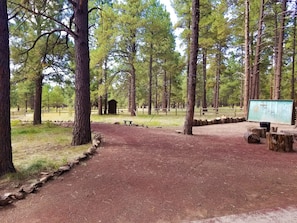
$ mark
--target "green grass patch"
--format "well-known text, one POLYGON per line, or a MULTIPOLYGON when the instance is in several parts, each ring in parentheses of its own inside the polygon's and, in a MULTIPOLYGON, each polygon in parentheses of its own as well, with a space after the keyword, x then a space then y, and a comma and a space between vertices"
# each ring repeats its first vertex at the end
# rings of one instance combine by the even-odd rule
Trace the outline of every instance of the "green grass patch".
POLYGON ((13 163, 18 173, 8 174, 0 179, 0 186, 8 182, 14 182, 25 181, 38 176, 41 171, 49 172, 57 170, 61 166, 75 159, 88 149, 92 145, 90 144, 79 146, 71 146, 72 134, 72 128, 67 128, 56 125, 50 122, 46 122, 42 125, 22 124, 19 122, 14 122, 11 129, 12 141, 13 163))
MULTIPOLYGON (((186 113, 186 109, 176 109, 174 108, 167 112, 159 110, 152 109, 152 114, 148 115, 147 109, 138 108, 137 115, 132 117, 129 112, 125 109, 118 108, 118 115, 98 115, 98 110, 91 110, 91 120, 95 122, 109 123, 113 123, 118 122, 123 125, 124 120, 132 120, 134 124, 143 125, 151 127, 168 127, 183 126, 185 118, 186 113)), ((220 107, 217 112, 212 108, 208 108, 208 112, 203 112, 201 108, 195 108, 195 112, 194 119, 213 119, 217 117, 225 116, 230 117, 244 117, 244 111, 238 107, 230 108, 232 107, 220 107)), ((51 121, 74 121, 74 112, 69 112, 71 111, 67 108, 57 111, 51 108, 51 112, 42 112, 42 118, 44 123, 50 125, 51 121)), ((21 115, 12 115, 12 123, 17 122, 18 124, 19 120, 26 121, 33 121, 33 115, 31 111, 30 111, 25 114, 21 115)))

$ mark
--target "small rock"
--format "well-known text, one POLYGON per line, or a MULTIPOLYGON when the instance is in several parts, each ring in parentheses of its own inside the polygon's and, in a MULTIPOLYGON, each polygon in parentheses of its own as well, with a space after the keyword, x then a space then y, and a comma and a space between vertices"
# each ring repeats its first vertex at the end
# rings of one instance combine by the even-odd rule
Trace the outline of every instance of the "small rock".
POLYGON ((78 157, 79 162, 80 161, 86 160, 88 157, 88 156, 84 154, 78 157))
POLYGON ((5 206, 12 203, 13 201, 11 197, 7 197, 4 196, 0 197, 0 206, 5 206))
POLYGON ((70 170, 70 166, 67 165, 59 167, 59 169, 57 170, 64 172, 69 171, 70 170))
POLYGON ((24 193, 19 192, 15 194, 14 193, 15 199, 20 200, 21 200, 25 198, 25 193, 24 193))
POLYGON ((45 183, 53 178, 53 175, 49 175, 45 176, 41 178, 40 177, 40 182, 45 183))
POLYGON ((88 149, 88 153, 92 154, 91 155, 95 153, 96 153, 96 147, 93 146, 88 149))
POLYGON ((33 184, 32 182, 31 187, 34 187, 36 189, 43 186, 43 183, 40 181, 34 183, 33 184))

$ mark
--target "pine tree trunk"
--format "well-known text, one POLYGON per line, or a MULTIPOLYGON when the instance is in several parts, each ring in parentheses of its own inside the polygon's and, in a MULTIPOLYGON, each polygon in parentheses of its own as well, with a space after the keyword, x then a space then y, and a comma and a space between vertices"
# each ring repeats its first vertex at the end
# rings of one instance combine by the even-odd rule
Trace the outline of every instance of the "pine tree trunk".
POLYGON ((155 110, 158 111, 158 102, 159 104, 158 99, 158 76, 156 73, 155 78, 155 110))
POLYGON ((203 51, 203 94, 202 105, 203 111, 207 111, 207 104, 206 91, 207 71, 207 49, 204 48, 203 51))
POLYGON ((76 64, 75 79, 75 110, 74 125, 73 132, 72 145, 80 145, 89 143, 91 140, 90 113, 91 108, 90 105, 90 82, 89 63, 90 59, 89 57, 88 34, 88 1, 75 0, 76 4, 74 8, 74 14, 76 29, 75 46, 75 60, 76 64))
POLYGON ((131 110, 130 112, 131 116, 136 116, 136 72, 134 67, 132 64, 131 77, 131 110))
POLYGON ((40 125, 42 122, 41 117, 42 99, 42 87, 43 77, 41 73, 40 71, 40 73, 37 77, 35 81, 35 88, 34 105, 34 111, 33 124, 36 125, 40 125))
POLYGON ((219 93, 220 83, 221 67, 221 47, 219 46, 217 50, 216 57, 216 73, 215 82, 214 93, 214 97, 213 104, 215 111, 218 111, 219 105, 219 93))
POLYGON ((281 89, 282 70, 283 62, 283 48, 284 32, 285 20, 286 12, 286 8, 287 0, 283 0, 282 3, 282 10, 280 22, 280 31, 278 37, 278 44, 277 51, 278 49, 277 60, 277 64, 275 72, 275 82, 274 95, 274 99, 280 99, 281 89))
POLYGON ((151 115, 152 113, 152 77, 153 79, 152 72, 153 59, 152 55, 153 49, 153 45, 151 42, 150 49, 151 50, 150 53, 149 70, 149 84, 148 101, 148 115, 151 115))
POLYGON ((11 132, 10 115, 10 80, 9 57, 9 35, 8 24, 7 5, 7 0, 0 1, 0 99, 1 103, 0 110, 0 167, 0 177, 7 173, 15 172, 15 169, 12 160, 11 132))
POLYGON ((261 6, 259 18, 257 38, 256 49, 254 62, 253 69, 253 73, 252 94, 250 98, 255 99, 259 99, 259 97, 260 89, 259 91, 260 85, 260 70, 259 72, 260 64, 260 57, 262 38, 263 23, 264 17, 264 0, 261 1, 261 6))
POLYGON ((195 102, 196 83, 197 61, 198 50, 198 46, 199 18, 199 0, 192 0, 192 26, 191 34, 190 63, 188 79, 187 98, 187 104, 185 121, 184 126, 184 134, 191 135, 192 135, 192 131, 194 114, 195 102))
POLYGON ((130 65, 130 103, 130 115, 132 116, 136 116, 136 70, 134 65, 136 58, 136 54, 137 52, 135 38, 136 37, 136 33, 135 33, 130 36, 134 37, 131 39, 133 39, 131 43, 131 49, 129 61, 130 65))
POLYGON ((166 70, 164 70, 163 81, 163 87, 162 102, 162 110, 163 112, 167 112, 167 93, 168 95, 167 88, 167 74, 166 70))
POLYGON ((295 61, 296 53, 296 17, 294 17, 293 34, 293 44, 292 61, 292 66, 291 83, 291 98, 294 102, 295 100, 295 63, 296 59, 295 61))
POLYGON ((103 115, 102 108, 103 108, 102 103, 103 105, 103 100, 101 94, 98 98, 98 115, 103 115))
MULTIPOLYGON (((276 73, 277 62, 278 54, 278 42, 279 34, 278 36, 279 31, 278 22, 278 11, 274 10, 274 44, 273 49, 274 47, 274 53, 273 57, 274 61, 273 66, 274 73, 275 74, 271 75, 271 82, 270 95, 270 99, 274 99, 275 97, 275 93, 274 88, 275 90, 276 77, 275 73, 276 73)), ((275 6, 274 8, 276 8, 275 6)))
POLYGON ((132 99, 131 94, 131 74, 129 74, 127 80, 128 78, 128 112, 132 113, 131 112, 132 99))
POLYGON ((105 59, 104 62, 103 74, 104 78, 104 114, 105 114, 109 113, 107 112, 108 108, 108 85, 107 81, 108 83, 107 76, 107 59, 105 59))
POLYGON ((249 90, 250 82, 250 72, 249 59, 250 55, 249 46, 249 8, 250 7, 249 0, 245 0, 245 60, 244 58, 245 64, 245 72, 244 91, 244 102, 243 107, 244 105, 244 111, 245 117, 247 117, 249 100, 250 95, 249 94, 250 88, 249 90))
POLYGON ((172 84, 172 77, 170 72, 169 77, 169 88, 167 98, 167 106, 169 112, 171 109, 171 98, 172 84))

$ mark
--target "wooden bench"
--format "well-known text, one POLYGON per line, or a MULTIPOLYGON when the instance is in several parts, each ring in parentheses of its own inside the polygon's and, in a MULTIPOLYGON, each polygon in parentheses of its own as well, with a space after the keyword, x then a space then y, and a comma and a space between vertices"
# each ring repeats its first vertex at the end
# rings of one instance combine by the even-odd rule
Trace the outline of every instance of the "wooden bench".
POLYGON ((132 126, 133 121, 131 120, 124 120, 124 124, 126 125, 129 124, 127 125, 132 126))

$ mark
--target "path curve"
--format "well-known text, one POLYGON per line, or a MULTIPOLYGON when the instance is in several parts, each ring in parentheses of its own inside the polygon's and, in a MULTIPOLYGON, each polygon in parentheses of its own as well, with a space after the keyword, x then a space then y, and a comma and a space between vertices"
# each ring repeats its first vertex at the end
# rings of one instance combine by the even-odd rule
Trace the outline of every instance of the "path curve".
MULTIPOLYGON (((92 130, 102 133, 105 141, 102 147, 95 156, 55 180, 48 183, 36 193, 7 207, 0 209, 0 215, 1 223, 10 223, 14 222, 23 223, 47 222, 51 223, 114 222, 124 223, 129 222, 157 222, 198 222, 202 220, 212 219, 223 216, 237 215, 262 210, 291 207, 297 204, 297 153, 277 153, 268 150, 265 144, 247 144, 243 138, 246 128, 254 123, 238 123, 198 127, 194 127, 194 136, 187 136, 176 133, 175 128, 146 128, 131 126, 92 123, 92 130)), ((292 129, 291 125, 282 127, 292 129)))

